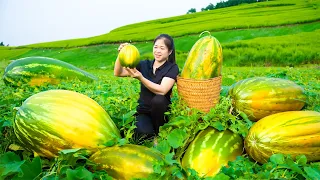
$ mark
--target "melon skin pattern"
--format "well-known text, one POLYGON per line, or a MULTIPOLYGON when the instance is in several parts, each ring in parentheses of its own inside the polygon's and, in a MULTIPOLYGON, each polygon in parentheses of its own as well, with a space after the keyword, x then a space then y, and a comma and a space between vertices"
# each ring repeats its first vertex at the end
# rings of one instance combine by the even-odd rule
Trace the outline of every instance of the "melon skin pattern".
POLYGON ((252 158, 258 162, 263 163, 267 162, 271 155, 279 153, 289 155, 294 158, 299 155, 305 155, 309 161, 320 161, 320 113, 315 111, 289 111, 287 112, 283 112, 271 115, 264 118, 255 123, 250 129, 248 135, 245 139, 245 150, 252 158))
MULTIPOLYGON (((210 79, 216 77, 221 76, 222 64, 223 59, 222 48, 220 43, 214 36, 208 35, 201 38, 194 44, 189 53, 181 73, 181 77, 189 79, 201 80, 210 79)), ((203 34, 201 32, 200 36, 203 34)))
MULTIPOLYGON (((160 152, 142 145, 127 144, 122 146, 116 146, 108 147, 101 149, 95 153, 90 157, 90 160, 98 164, 100 168, 106 170, 109 175, 118 180, 129 180, 137 178, 146 178, 154 173, 153 165, 160 163, 164 161, 164 156, 160 152)), ((160 177, 163 179, 171 179, 169 170, 164 177, 160 177)))
POLYGON ((73 80, 77 79, 83 81, 91 82, 98 79, 98 78, 91 74, 73 65, 63 61, 56 59, 52 58, 35 56, 36 57, 29 57, 18 59, 10 63, 5 69, 4 74, 2 78, 6 85, 13 86, 21 86, 25 84, 32 86, 40 86, 47 83, 50 84, 58 84, 62 81, 73 80))
POLYGON ((284 79, 279 78, 257 77, 250 78, 244 79, 232 85, 228 93, 233 101, 233 105, 236 110, 244 112, 248 117, 251 121, 257 121, 262 118, 272 114, 288 111, 295 111, 300 110, 304 107, 306 100, 306 96, 303 88, 292 81, 284 79))
POLYGON ((134 68, 139 64, 140 60, 140 54, 138 50, 134 45, 130 44, 124 46, 120 51, 118 55, 119 60, 122 67, 125 67, 134 68))
POLYGON ((14 122, 14 132, 17 138, 23 146, 22 147, 39 155, 42 156, 51 158, 57 156, 59 151, 63 149, 80 148, 84 148, 93 152, 98 148, 104 147, 104 144, 111 140, 115 140, 121 137, 118 129, 108 114, 97 102, 83 94, 67 90, 47 90, 31 96, 23 102, 22 106, 17 111, 14 122))
POLYGON ((228 161, 232 161, 236 159, 236 157, 242 155, 243 151, 243 140, 239 135, 228 130, 223 131, 219 131, 211 127, 209 127, 200 132, 190 144, 187 149, 182 159, 181 164, 186 171, 190 168, 198 172, 199 176, 206 177, 210 177, 214 176, 218 173, 222 166, 226 166, 228 163, 228 161))

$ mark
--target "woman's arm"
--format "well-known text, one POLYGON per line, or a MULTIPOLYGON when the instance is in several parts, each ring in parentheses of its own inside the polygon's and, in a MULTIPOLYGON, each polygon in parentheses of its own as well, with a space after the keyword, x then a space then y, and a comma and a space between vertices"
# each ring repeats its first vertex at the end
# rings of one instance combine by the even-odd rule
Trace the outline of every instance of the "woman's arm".
MULTIPOLYGON (((117 56, 117 58, 115 62, 114 69, 114 75, 120 77, 125 77, 130 75, 125 69, 125 68, 121 66, 119 59, 119 56, 117 56)), ((124 44, 120 44, 120 46, 118 48, 118 52, 120 52, 120 50, 125 46, 129 44, 127 43, 122 43, 124 44)))
POLYGON ((175 82, 175 80, 171 78, 167 77, 164 77, 161 82, 160 85, 152 82, 142 76, 142 78, 140 80, 148 89, 154 93, 159 95, 163 95, 167 94, 167 93, 173 86, 175 82))
POLYGON ((125 77, 131 75, 127 72, 129 71, 126 71, 124 67, 121 66, 120 62, 118 56, 115 62, 114 69, 114 75, 120 77, 125 77))
POLYGON ((145 86, 146 87, 152 92, 159 95, 163 95, 167 94, 167 93, 173 86, 175 82, 175 80, 171 78, 167 77, 164 77, 161 82, 162 83, 158 84, 154 83, 142 76, 142 75, 138 70, 134 69, 125 68, 125 69, 131 77, 133 77, 141 81, 145 86))

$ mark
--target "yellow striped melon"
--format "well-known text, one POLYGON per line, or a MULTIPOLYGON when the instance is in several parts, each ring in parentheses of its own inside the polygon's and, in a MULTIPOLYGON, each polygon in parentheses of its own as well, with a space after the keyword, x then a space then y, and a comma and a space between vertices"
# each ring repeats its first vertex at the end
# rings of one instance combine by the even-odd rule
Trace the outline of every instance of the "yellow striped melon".
MULTIPOLYGON (((154 173, 153 165, 160 163, 164 161, 164 157, 160 152, 150 148, 141 145, 125 144, 127 145, 119 146, 107 147, 99 150, 90 157, 90 160, 98 164, 101 168, 106 170, 109 175, 118 180, 129 180, 139 178, 146 178, 154 173)), ((173 179, 171 178, 166 178, 167 176, 162 179, 173 179)), ((167 175, 171 176, 169 173, 167 175)))
POLYGON ((138 50, 134 45, 130 44, 124 46, 120 51, 118 55, 119 60, 122 67, 126 67, 133 68, 137 66, 140 61, 140 54, 138 50))
POLYGON ((121 137, 118 129, 108 114, 97 102, 85 95, 76 92, 65 90, 48 90, 34 95, 25 100, 22 105, 17 111, 14 122, 14 131, 17 138, 22 144, 25 149, 32 151, 41 156, 50 157, 56 156, 60 150, 74 148, 85 148, 92 151, 100 147, 104 147, 104 144, 110 140, 121 137))
MULTIPOLYGON (((209 35, 201 38, 194 44, 189 53, 182 70, 181 75, 182 78, 193 79, 199 80, 208 79, 216 77, 221 76, 222 64, 223 59, 222 48, 219 41, 213 36, 209 33, 209 35)), ((201 36, 204 32, 199 35, 201 36)))
POLYGON ((26 84, 30 86, 40 86, 47 83, 50 84, 59 84, 61 81, 78 79, 84 81, 93 81, 98 79, 98 78, 89 73, 66 62, 57 59, 46 57, 35 56, 33 57, 27 57, 18 59, 9 64, 5 69, 4 76, 3 74, 3 79, 6 85, 15 86, 20 86, 26 84))
POLYGON ((307 159, 311 161, 320 161, 320 113, 315 111, 289 111, 273 114, 261 119, 250 128, 248 135, 245 139, 245 148, 247 153, 255 160, 261 163, 267 162, 271 155, 278 153, 289 155, 294 158, 298 155, 306 155, 307 159))
POLYGON ((237 134, 233 133, 229 130, 219 131, 209 126, 208 128, 200 132, 190 144, 187 149, 181 161, 182 167, 186 170, 190 169, 194 169, 201 176, 206 177, 210 177, 216 175, 220 171, 221 167, 227 165, 229 161, 232 161, 236 159, 236 157, 241 155, 243 151, 243 141, 241 137, 237 134))
POLYGON ((306 98, 303 88, 292 81, 284 79, 279 78, 257 77, 250 78, 244 79, 232 85, 229 90, 229 94, 232 99, 233 104, 236 110, 241 111, 248 115, 249 120, 257 121, 262 118, 272 114, 288 111, 294 111, 301 110, 305 104, 306 98))

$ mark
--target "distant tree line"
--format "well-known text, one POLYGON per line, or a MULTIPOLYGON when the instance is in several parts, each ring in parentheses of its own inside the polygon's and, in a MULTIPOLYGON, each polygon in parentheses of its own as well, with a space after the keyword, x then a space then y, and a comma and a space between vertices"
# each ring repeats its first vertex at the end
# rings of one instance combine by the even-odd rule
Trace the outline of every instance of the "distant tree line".
MULTIPOLYGON (((5 46, 3 42, 0 42, 0 46, 5 46)), ((6 45, 9 46, 9 45, 10 44, 6 45)))
MULTIPOLYGON (((253 3, 258 2, 267 1, 269 0, 232 0, 222 1, 222 0, 219 2, 215 5, 214 5, 211 3, 207 6, 205 8, 201 8, 201 11, 206 11, 216 9, 228 7, 234 6, 245 3, 253 3)), ((195 8, 190 8, 192 9, 188 10, 187 14, 193 13, 197 12, 195 8)))

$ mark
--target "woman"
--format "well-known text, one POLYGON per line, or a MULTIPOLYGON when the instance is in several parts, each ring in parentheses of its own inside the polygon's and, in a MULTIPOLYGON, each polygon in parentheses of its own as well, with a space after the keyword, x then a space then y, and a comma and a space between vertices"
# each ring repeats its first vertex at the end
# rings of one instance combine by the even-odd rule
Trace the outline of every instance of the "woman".
MULTIPOLYGON (((164 113, 168 110, 171 103, 170 97, 172 92, 172 88, 176 80, 179 70, 177 65, 175 62, 175 51, 173 38, 166 34, 161 34, 155 38, 153 46, 153 52, 154 60, 144 60, 139 63, 136 68, 132 69, 126 68, 121 66, 118 57, 115 63, 114 71, 114 75, 121 77, 130 76, 139 80, 141 85, 140 97, 138 101, 137 114, 136 118, 137 120, 136 126, 137 126, 136 132, 139 134, 159 134, 159 127, 165 123, 165 117, 164 113)), ((118 51, 121 51, 119 50, 129 43, 124 43, 119 46, 118 51)))

